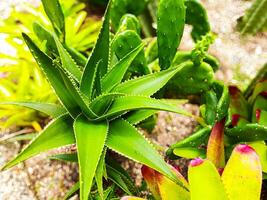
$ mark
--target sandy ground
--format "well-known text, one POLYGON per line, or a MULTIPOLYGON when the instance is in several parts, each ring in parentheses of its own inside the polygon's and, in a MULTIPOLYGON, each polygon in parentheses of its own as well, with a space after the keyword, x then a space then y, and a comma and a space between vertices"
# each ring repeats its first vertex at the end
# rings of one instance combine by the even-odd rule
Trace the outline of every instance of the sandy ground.
MULTIPOLYGON (((214 44, 210 49, 210 53, 217 56, 221 62, 221 69, 216 75, 219 79, 223 80, 227 83, 239 84, 243 89, 248 82, 249 78, 253 77, 258 69, 267 61, 267 34, 259 34, 254 37, 240 38, 239 34, 235 32, 236 19, 240 17, 244 11, 252 3, 248 1, 232 0, 219 1, 217 0, 202 0, 207 9, 212 29, 218 36, 214 44)), ((77 166, 70 164, 64 164, 60 162, 46 159, 47 155, 43 154, 9 170, 0 173, 0 200, 23 200, 38 199, 42 200, 51 199, 61 199, 64 194, 77 178, 77 166)), ((192 133, 196 124, 192 119, 183 117, 179 115, 164 112, 160 112, 158 122, 152 134, 146 134, 152 141, 165 147, 183 138, 192 133)), ((19 152, 21 145, 17 143, 0 145, 0 167, 8 160, 19 152)), ((140 185, 140 166, 131 162, 123 162, 124 167, 131 170, 134 177, 136 177, 136 183, 140 185)), ((17 0, 2 0, 0 3, 0 12, 3 16, 8 14, 9 10, 8 5, 11 3, 16 4, 24 2, 17 0)), ((186 31, 181 45, 181 49, 189 49, 193 47, 193 43, 189 35, 190 27, 186 27, 186 31)), ((198 107, 190 105, 184 107, 194 113, 198 113, 198 107)), ((2 44, 1 36, 0 43, 2 44)))

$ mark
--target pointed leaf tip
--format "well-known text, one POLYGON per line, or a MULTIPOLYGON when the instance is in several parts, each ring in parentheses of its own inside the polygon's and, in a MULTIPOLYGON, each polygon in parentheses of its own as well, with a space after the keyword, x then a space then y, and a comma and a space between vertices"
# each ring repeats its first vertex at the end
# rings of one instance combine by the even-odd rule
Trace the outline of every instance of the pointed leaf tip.
MULTIPOLYGON (((180 198, 178 199, 188 200, 190 199, 190 195, 188 191, 184 190, 184 188, 183 188, 165 176, 155 170, 152 169, 146 166, 143 166, 141 170, 144 178, 148 185, 148 186, 152 193, 155 198, 155 199, 166 200, 173 199, 177 199, 178 196, 180 198)), ((188 187, 188 184, 184 177, 174 168, 172 166, 172 171, 176 174, 177 178, 178 179, 182 182, 184 186, 188 187)))

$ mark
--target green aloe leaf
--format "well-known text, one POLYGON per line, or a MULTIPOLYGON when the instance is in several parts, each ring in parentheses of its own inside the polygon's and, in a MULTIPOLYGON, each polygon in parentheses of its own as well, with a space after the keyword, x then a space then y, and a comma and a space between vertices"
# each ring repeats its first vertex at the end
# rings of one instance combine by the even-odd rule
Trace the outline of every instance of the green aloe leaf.
POLYGON ((246 145, 237 145, 233 151, 223 172, 222 176, 222 180, 229 198, 231 200, 247 199, 252 200, 259 200, 261 192, 262 174, 262 170, 259 157, 254 150, 250 146, 246 145))
POLYGON ((189 168, 188 175, 189 184, 190 186, 191 200, 204 200, 202 199, 209 200, 228 200, 228 198, 219 174, 215 166, 208 160, 207 160, 196 159, 191 161, 189 168))
POLYGON ((88 118, 93 118, 97 116, 90 108, 87 104, 88 104, 89 100, 87 99, 86 98, 80 91, 74 80, 65 72, 61 69, 60 68, 60 73, 62 77, 66 87, 67 88, 69 92, 72 96, 75 101, 79 106, 79 107, 88 118))
POLYGON ((78 162, 78 158, 76 153, 70 153, 66 154, 58 154, 48 157, 53 160, 57 160, 71 162, 78 162))
POLYGON ((54 36, 54 38, 59 54, 61 60, 62 66, 66 72, 67 71, 70 75, 71 74, 74 79, 78 82, 80 82, 82 74, 81 70, 79 68, 73 59, 67 51, 60 42, 57 37, 54 36))
POLYGON ((107 157, 106 158, 106 164, 108 176, 109 180, 110 178, 115 183, 124 191, 129 195, 137 194, 138 192, 138 191, 132 179, 128 173, 121 167, 119 163, 117 163, 114 159, 107 157))
POLYGON ((131 112, 127 117, 124 118, 130 123, 130 124, 135 125, 144 120, 157 113, 158 111, 153 110, 149 110, 143 109, 145 110, 139 110, 131 112))
POLYGON ((40 24, 38 22, 34 22, 33 25, 33 30, 35 34, 42 43, 44 42, 46 46, 46 52, 51 53, 51 52, 56 55, 58 55, 57 47, 53 38, 53 37, 52 33, 40 24))
POLYGON ((52 24, 54 29, 58 36, 64 40, 65 36, 65 20, 63 12, 60 4, 58 0, 42 0, 42 3, 45 11, 52 24))
POLYGON ((115 99, 107 112, 103 115, 97 118, 96 119, 96 120, 100 120, 117 116, 129 111, 134 110, 141 109, 162 110, 176 113, 185 115, 186 116, 192 116, 192 114, 176 106, 172 105, 168 103, 163 100, 159 100, 147 97, 139 96, 122 96, 124 97, 119 97, 115 99))
POLYGON ((108 94, 104 94, 97 97, 89 104, 89 106, 93 111, 95 113, 99 116, 100 116, 107 112, 109 107, 116 97, 124 96, 124 94, 118 93, 106 93, 108 94))
POLYGON ((96 44, 91 55, 88 60, 83 73, 80 86, 81 91, 90 99, 92 98, 92 94, 95 82, 95 76, 97 69, 99 72, 100 77, 102 77, 106 74, 108 67, 109 59, 109 55, 110 43, 109 45, 110 37, 110 30, 109 32, 110 24, 110 10, 109 5, 108 7, 105 14, 103 24, 96 44), (96 65, 96 63, 99 63, 99 66, 96 65))
POLYGON ((169 68, 171 64, 176 52, 181 40, 183 34, 184 26, 185 22, 186 8, 184 4, 184 0, 161 0, 159 4, 158 12, 157 31, 159 58, 159 62, 161 69, 165 69, 169 68))
POLYGON ((71 198, 79 189, 80 187, 80 183, 78 182, 74 184, 66 194, 63 199, 63 200, 67 200, 71 198))
MULTIPOLYGON (((125 192, 130 195, 136 194, 139 192, 138 191, 133 182, 133 181, 127 172, 116 162, 112 158, 106 157, 106 167, 108 179, 112 180, 113 182, 125 192)), ((78 162, 78 157, 76 153, 72 153, 70 154, 59 154, 51 156, 50 159, 63 161, 70 162, 78 162)))
POLYGON ((238 29, 242 35, 251 34, 255 34, 260 31, 266 27, 267 19, 267 15, 266 11, 267 7, 267 1, 265 0, 255 0, 250 8, 247 10, 246 11, 245 15, 239 19, 237 27, 238 29))
POLYGON ((80 188, 80 196, 81 200, 87 200, 88 198, 92 183, 96 170, 98 164, 103 150, 108 131, 108 125, 107 120, 99 123, 93 123, 87 120, 87 118, 82 115, 77 117, 74 123, 74 129, 76 140, 78 155, 79 166, 80 188))
POLYGON ((99 195, 100 195, 101 199, 104 199, 103 181, 103 177, 106 177, 107 176, 106 171, 105 160, 106 152, 106 148, 104 148, 104 149, 99 160, 96 170, 95 175, 95 179, 99 195))
POLYGON ((176 175, 164 161, 158 153, 144 136, 130 124, 126 121, 121 119, 116 120, 111 122, 110 127, 109 134, 106 143, 107 146, 113 150, 131 159, 141 163, 148 166, 153 169, 163 174, 167 177, 183 187, 186 191, 188 189, 177 179, 176 175))
POLYGON ((68 90, 65 85, 64 82, 63 78, 61 77, 60 72, 55 66, 52 60, 37 47, 34 43, 27 35, 23 33, 23 37, 30 50, 36 61, 48 79, 55 91, 57 95, 61 101, 64 106, 68 111, 73 118, 77 116, 80 112, 80 110, 79 106, 76 102, 72 95, 68 92, 67 93, 68 90))
POLYGON ((50 103, 46 103, 28 102, 0 102, 0 105, 14 105, 28 108, 33 109, 37 111, 42 112, 54 118, 56 118, 66 113, 67 112, 66 109, 61 106, 54 104, 50 103))
POLYGON ((2 169, 3 170, 10 168, 17 164, 42 152, 59 147, 75 143, 75 140, 73 130, 71 125, 73 120, 72 120, 70 116, 66 115, 64 115, 52 121, 36 138, 32 140, 30 144, 26 146, 26 148, 20 152, 17 156, 6 164, 2 169))
POLYGON ((127 81, 120 84, 116 87, 113 90, 113 91, 121 93, 135 95, 150 96, 152 95, 163 87, 175 74, 179 73, 179 71, 189 63, 186 62, 167 70, 164 70, 160 72, 143 76, 138 78, 127 81))
POLYGON ((138 54, 143 48, 143 45, 141 44, 133 50, 123 58, 105 75, 101 81, 102 85, 102 88, 103 92, 108 92, 111 90, 121 82, 127 70, 131 64, 132 62, 138 54))

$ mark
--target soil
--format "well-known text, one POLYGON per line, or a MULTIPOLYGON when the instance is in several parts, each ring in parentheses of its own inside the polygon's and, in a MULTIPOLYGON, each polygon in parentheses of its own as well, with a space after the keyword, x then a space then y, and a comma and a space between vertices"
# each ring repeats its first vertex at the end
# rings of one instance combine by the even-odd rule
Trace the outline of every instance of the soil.
MULTIPOLYGON (((235 30, 236 21, 244 12, 244 10, 250 6, 251 2, 238 0, 227 0, 223 1, 211 0, 203 0, 204 5, 207 9, 212 29, 217 35, 217 39, 210 49, 210 53, 218 57, 221 62, 221 67, 216 76, 226 83, 233 84, 237 84, 243 89, 256 72, 267 60, 267 34, 258 34, 254 37, 250 36, 242 39, 235 30)), ((53 199, 61 199, 69 188, 74 184, 77 179, 77 164, 66 164, 59 161, 52 161, 46 158, 50 154, 42 154, 31 159, 9 170, 0 173, 0 200, 25 200, 36 199, 40 200, 53 199)), ((175 114, 163 112, 160 112, 157 124, 155 128, 151 134, 145 133, 155 144, 161 145, 165 150, 169 145, 178 141, 191 134, 196 126, 196 122, 192 119, 175 114)), ((22 147, 21 143, 16 143, 0 144, 0 167, 20 151, 22 147)), ((137 185, 141 184, 142 179, 140 175, 140 165, 124 159, 122 165, 130 171, 137 185)), ((190 37, 190 27, 186 26, 186 30, 180 48, 185 50, 193 48, 193 43, 190 37)), ((8 15, 10 2, 17 3, 23 1, 17 1, 5 0, 0 2, 0 13, 8 15)), ((195 114, 198 114, 198 107, 194 105, 186 104, 185 108, 195 114)), ((185 166, 186 160, 175 164, 185 166)), ((1 36, 0 43, 2 43, 1 36)))

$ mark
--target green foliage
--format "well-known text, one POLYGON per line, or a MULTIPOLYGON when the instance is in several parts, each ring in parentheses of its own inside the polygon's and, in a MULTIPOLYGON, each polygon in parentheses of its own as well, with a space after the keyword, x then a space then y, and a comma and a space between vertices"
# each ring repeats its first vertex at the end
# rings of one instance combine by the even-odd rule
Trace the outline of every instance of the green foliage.
MULTIPOLYGON (((142 169, 142 173, 145 180, 155 199, 164 200, 174 199, 181 200, 203 200, 201 199, 212 200, 216 199, 225 200, 232 200, 245 199, 256 200, 260 199, 262 177, 261 166, 259 158, 255 151, 249 145, 237 145, 234 149, 227 164, 221 173, 212 162, 207 159, 203 160, 199 158, 192 160, 189 165, 188 174, 188 184, 186 180, 177 170, 173 169, 176 173, 176 175, 185 185, 189 185, 190 189, 190 192, 186 192, 180 188, 180 186, 176 184, 156 171, 145 166, 142 169)), ((134 200, 134 197, 124 197, 125 200, 134 200)))
MULTIPOLYGON (((164 86, 174 76, 182 71, 188 64, 187 62, 181 64, 175 67, 152 74, 145 75, 122 82, 125 75, 131 64, 143 49, 143 45, 138 44, 136 48, 130 49, 115 65, 110 60, 110 55, 114 53, 110 47, 110 7, 108 6, 104 18, 103 24, 96 44, 86 64, 80 68, 73 59, 72 54, 69 53, 64 42, 54 34, 48 31, 52 38, 50 48, 55 47, 58 49, 41 49, 29 36, 24 33, 23 37, 35 60, 53 88, 58 98, 61 103, 62 107, 54 107, 32 103, 16 103, 19 105, 28 107, 56 116, 60 113, 65 113, 57 118, 49 125, 16 157, 5 165, 2 169, 7 169, 37 154, 51 149, 70 144, 75 143, 77 147, 77 151, 79 167, 79 175, 80 199, 88 199, 91 188, 94 186, 93 181, 95 178, 100 196, 104 197, 104 191, 102 188, 100 179, 104 176, 104 168, 106 168, 102 161, 104 160, 106 148, 110 149, 129 158, 148 166, 157 171, 163 174, 171 180, 178 184, 181 189, 187 191, 188 189, 176 176, 175 174, 145 137, 131 124, 127 120, 132 116, 132 123, 139 122, 145 118, 137 112, 163 110, 191 116, 191 114, 178 107, 167 102, 167 101, 151 98, 151 96, 164 86), (131 111, 135 111, 126 116, 131 111)), ((115 175, 111 175, 117 184, 121 184, 121 180, 115 175)))
POLYGON ((237 28, 240 32, 242 35, 251 34, 256 34, 256 33, 264 30, 267 26, 267 12, 266 14, 267 6, 267 1, 265 0, 254 0, 253 4, 252 5, 241 18, 238 19, 238 23, 237 28))
POLYGON ((159 52, 159 64, 161 69, 165 69, 169 68, 171 64, 176 52, 181 40, 183 33, 185 21, 185 16, 186 8, 183 0, 161 0, 159 4, 158 12, 157 31, 157 37, 159 52), (165 14, 168 13, 168 15, 165 14))
MULTIPOLYGON (((201 113, 205 119, 207 124, 213 127, 211 132, 209 141, 202 140, 198 136, 207 129, 205 126, 199 128, 197 132, 185 140, 171 146, 167 152, 167 154, 170 158, 175 159, 179 156, 186 157, 192 157, 192 155, 196 155, 195 152, 198 152, 201 157, 206 157, 210 160, 212 160, 217 167, 223 167, 224 160, 229 158, 228 152, 230 151, 234 145, 245 142, 252 145, 259 154, 262 165, 265 166, 267 162, 265 154, 266 146, 265 142, 267 133, 266 115, 267 107, 266 92, 267 88, 266 75, 266 66, 261 69, 255 78, 247 88, 243 94, 236 86, 230 86, 228 88, 219 82, 215 81, 211 90, 203 94, 201 113), (206 156, 200 154, 200 151, 203 146, 208 145, 206 156), (197 144, 192 148, 192 144, 197 144)), ((263 167, 262 169, 264 173, 267 169, 263 167)))
MULTIPOLYGON (((2 101, 23 101, 33 101, 51 103, 58 103, 57 99, 46 80, 43 74, 39 69, 33 60, 31 55, 23 43, 21 35, 21 31, 30 32, 35 32, 36 36, 32 35, 33 39, 41 46, 43 50, 51 56, 61 54, 66 49, 72 56, 75 61, 79 58, 77 65, 87 62, 85 58, 79 51, 88 54, 96 39, 100 24, 101 23, 92 18, 87 18, 87 14, 83 10, 86 4, 78 3, 74 0, 66 2, 62 2, 62 9, 58 1, 44 1, 44 11, 42 7, 34 8, 27 4, 23 8, 26 10, 20 11, 12 10, 11 15, 6 19, 1 19, 1 25, 0 27, 1 33, 5 34, 5 40, 12 48, 16 49, 16 54, 10 54, 4 53, 0 55, 0 60, 3 65, 0 69, 0 73, 3 78, 0 78, 0 96, 2 101), (64 44, 56 43, 62 47, 58 50, 51 31, 53 28, 61 40, 66 39, 64 44), (52 25, 48 24, 50 18, 52 25), (49 6, 51 9, 45 9, 49 6), (49 15, 46 18, 45 14, 49 15)), ((41 131, 41 126, 39 122, 48 115, 42 113, 16 106, 6 105, 1 104, 1 111, 0 122, 1 130, 15 125, 23 127, 26 126, 31 126, 37 131, 41 131)), ((63 67, 69 68, 79 78, 82 72, 76 68, 71 67, 76 64, 72 60, 65 58, 69 64, 64 63, 63 67)), ((64 55, 70 58, 65 51, 64 55)))

